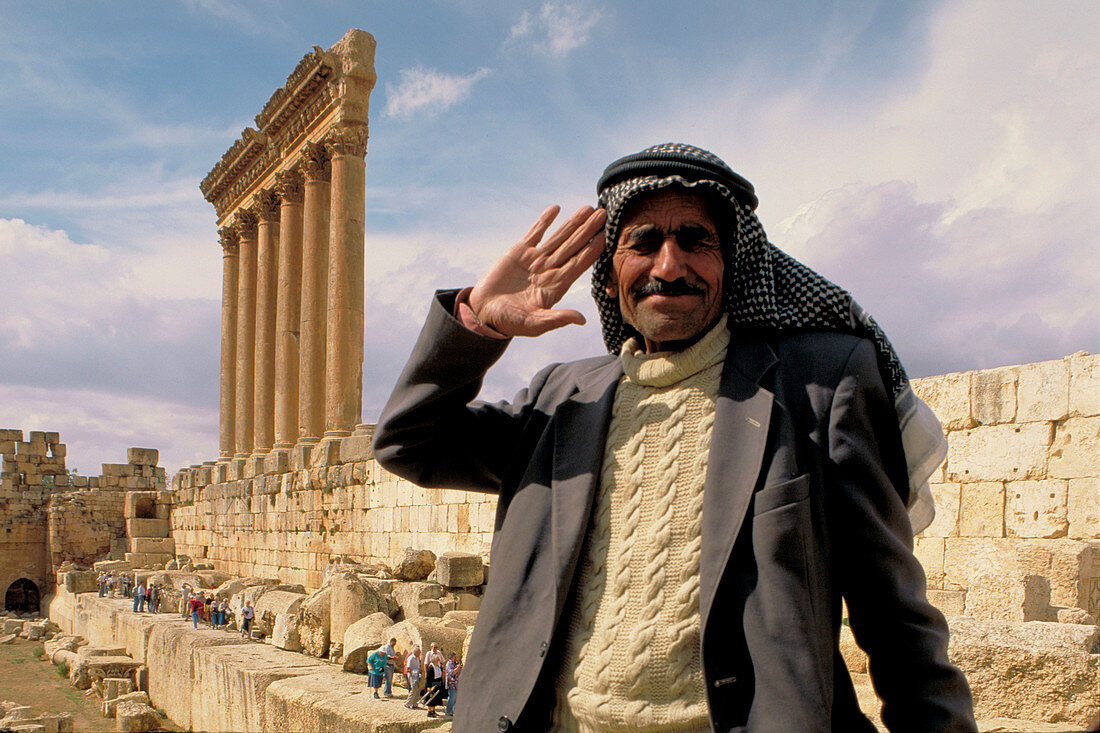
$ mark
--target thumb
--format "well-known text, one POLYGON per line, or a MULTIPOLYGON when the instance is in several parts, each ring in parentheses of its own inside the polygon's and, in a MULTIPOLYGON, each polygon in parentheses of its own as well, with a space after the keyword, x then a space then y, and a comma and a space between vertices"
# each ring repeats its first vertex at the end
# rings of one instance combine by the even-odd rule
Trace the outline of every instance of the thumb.
POLYGON ((540 335, 549 331, 558 329, 568 325, 582 325, 586 323, 585 317, 578 311, 570 309, 541 309, 532 314, 533 335, 540 335))

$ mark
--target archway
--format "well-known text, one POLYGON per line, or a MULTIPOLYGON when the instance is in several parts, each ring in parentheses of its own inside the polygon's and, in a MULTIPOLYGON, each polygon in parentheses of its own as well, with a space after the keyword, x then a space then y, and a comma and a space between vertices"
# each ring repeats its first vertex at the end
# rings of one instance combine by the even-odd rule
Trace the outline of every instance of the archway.
POLYGON ((155 501, 150 498, 139 498, 134 505, 135 518, 148 519, 156 519, 156 514, 155 501))
POLYGON ((26 578, 20 578, 11 584, 8 588, 5 595, 5 609, 19 613, 29 613, 40 614, 40 596, 38 587, 34 582, 26 578))

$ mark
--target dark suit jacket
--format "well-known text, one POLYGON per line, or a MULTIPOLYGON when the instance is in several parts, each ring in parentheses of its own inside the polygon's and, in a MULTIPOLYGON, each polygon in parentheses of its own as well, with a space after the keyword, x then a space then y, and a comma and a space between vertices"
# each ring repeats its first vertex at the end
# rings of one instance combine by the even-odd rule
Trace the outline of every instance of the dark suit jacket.
MULTIPOLYGON (((701 648, 712 725, 715 731, 874 731, 858 707, 852 684, 838 650, 842 597, 847 601, 852 631, 869 656, 872 679, 884 704, 882 718, 893 731, 975 731, 967 680, 947 660, 947 626, 941 614, 926 601, 923 570, 911 552, 911 531, 904 503, 908 483, 895 412, 879 376, 871 343, 853 336, 812 332, 784 335, 734 331, 722 376, 704 491, 700 580, 701 648)), ((439 293, 412 355, 380 419, 375 438, 375 455, 385 468, 420 485, 496 492, 499 497, 492 551, 492 572, 469 650, 454 727, 456 731, 546 730, 562 636, 555 633, 571 588, 590 513, 621 363, 610 355, 547 367, 510 403, 474 403, 484 374, 508 343, 473 334, 451 317, 454 293, 439 293)))

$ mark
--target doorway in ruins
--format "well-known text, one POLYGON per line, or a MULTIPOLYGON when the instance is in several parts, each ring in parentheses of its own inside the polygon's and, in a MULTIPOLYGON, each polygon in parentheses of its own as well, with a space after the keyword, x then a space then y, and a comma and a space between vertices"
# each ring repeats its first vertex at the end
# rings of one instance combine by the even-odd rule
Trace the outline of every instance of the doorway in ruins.
POLYGON ((20 578, 11 584, 8 588, 5 595, 5 610, 10 612, 40 614, 40 596, 38 587, 34 582, 26 578, 20 578))
POLYGON ((156 510, 155 501, 150 498, 138 498, 134 505, 134 518, 145 519, 156 519, 156 510))

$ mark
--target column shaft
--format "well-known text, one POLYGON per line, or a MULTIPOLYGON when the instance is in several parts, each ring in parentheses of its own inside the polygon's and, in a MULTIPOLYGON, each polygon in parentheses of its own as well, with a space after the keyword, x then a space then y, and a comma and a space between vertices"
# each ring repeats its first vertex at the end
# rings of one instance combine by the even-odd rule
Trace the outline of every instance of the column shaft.
POLYGON ((256 293, 254 416, 254 435, 253 456, 270 451, 274 441, 274 390, 276 311, 279 210, 278 198, 273 191, 262 190, 253 196, 259 220, 258 229, 256 293))
POLYGON ((290 449, 298 438, 299 368, 299 351, 302 269, 303 207, 302 175, 294 170, 286 170, 277 174, 281 202, 277 289, 275 358, 275 448, 290 449))
POLYGON ((236 353, 235 458, 246 458, 252 451, 254 438, 253 423, 255 327, 257 239, 257 226, 255 214, 245 208, 237 213, 237 226, 239 237, 239 282, 237 294, 237 324, 236 353))
POLYGON ((325 437, 348 436, 361 419, 362 403, 362 370, 364 351, 364 261, 365 175, 366 128, 360 126, 334 130, 329 139, 332 173, 326 354, 327 361, 325 437))
POLYGON ((305 183, 304 198, 300 351, 299 412, 299 442, 305 444, 316 443, 323 434, 325 426, 326 330, 327 325, 328 245, 330 221, 330 161, 324 145, 317 143, 308 143, 304 153, 305 183))
POLYGON ((236 384, 237 305, 239 282, 239 236, 232 227, 224 227, 219 231, 223 250, 223 280, 222 303, 220 381, 219 434, 220 461, 231 459, 236 451, 235 432, 236 384))

